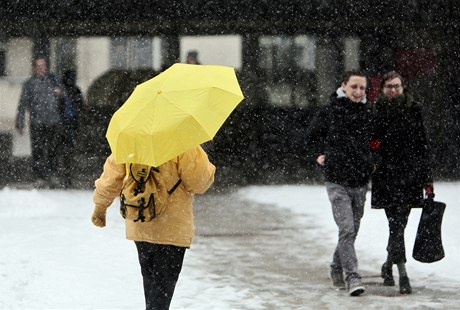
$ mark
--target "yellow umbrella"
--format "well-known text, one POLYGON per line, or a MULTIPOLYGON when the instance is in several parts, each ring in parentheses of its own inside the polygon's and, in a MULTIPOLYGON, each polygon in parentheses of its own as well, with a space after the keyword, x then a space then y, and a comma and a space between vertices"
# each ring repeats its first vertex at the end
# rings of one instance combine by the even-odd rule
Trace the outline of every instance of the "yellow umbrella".
POLYGON ((179 64, 173 65, 157 76, 137 86, 125 103, 115 112, 109 124, 106 136, 115 159, 116 163, 135 163, 158 166, 191 148, 212 139, 233 110, 244 98, 240 88, 233 68, 222 66, 179 64))

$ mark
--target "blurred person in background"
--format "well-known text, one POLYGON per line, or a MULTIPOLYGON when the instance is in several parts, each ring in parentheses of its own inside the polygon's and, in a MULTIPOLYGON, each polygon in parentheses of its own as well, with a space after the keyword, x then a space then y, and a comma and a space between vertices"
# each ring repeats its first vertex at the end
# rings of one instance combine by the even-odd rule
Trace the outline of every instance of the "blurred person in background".
POLYGON ((79 123, 80 113, 84 105, 84 101, 82 93, 78 86, 76 84, 76 70, 68 70, 63 73, 62 81, 66 91, 67 96, 61 102, 62 132, 62 149, 61 153, 62 157, 62 168, 63 170, 62 175, 65 189, 71 186, 72 158, 74 153, 76 140, 77 140, 79 128, 79 123))
MULTIPOLYGON (((135 200, 140 201, 139 197, 145 192, 147 196, 152 195, 155 217, 149 221, 133 220, 125 216, 126 236, 127 240, 133 240, 136 246, 143 279, 144 293, 147 310, 165 310, 169 308, 182 267, 186 249, 190 247, 194 236, 194 230, 193 203, 195 194, 204 194, 214 182, 215 167, 209 160, 207 154, 199 145, 155 168, 149 170, 149 175, 141 185, 142 191, 138 191, 138 184, 133 188, 135 200), (167 192, 166 197, 159 199, 161 195, 153 195, 148 188, 148 179, 154 179, 167 192), (167 202, 161 205, 160 201, 167 202), (161 206, 165 207, 157 210, 161 206)), ((116 164, 114 158, 111 154, 105 162, 102 175, 96 181, 93 199, 95 206, 91 219, 94 225, 101 227, 106 226, 106 209, 111 206, 114 199, 130 192, 126 192, 134 182, 130 182, 130 178, 134 175, 130 164, 116 164)), ((140 210, 150 209, 142 207, 140 210)))
POLYGON ((201 63, 198 59, 198 51, 194 50, 192 50, 188 52, 186 58, 186 63, 189 64, 195 64, 200 65, 201 63))
POLYGON ((64 88, 55 75, 48 72, 48 63, 45 57, 39 56, 32 61, 33 74, 23 85, 19 103, 17 111, 15 127, 20 135, 24 134, 25 121, 25 114, 28 110, 30 119, 30 134, 32 158, 32 168, 38 187, 53 185, 59 185, 56 176, 57 170, 56 153, 59 142, 59 127, 61 122, 60 107, 61 101, 65 96, 64 88))

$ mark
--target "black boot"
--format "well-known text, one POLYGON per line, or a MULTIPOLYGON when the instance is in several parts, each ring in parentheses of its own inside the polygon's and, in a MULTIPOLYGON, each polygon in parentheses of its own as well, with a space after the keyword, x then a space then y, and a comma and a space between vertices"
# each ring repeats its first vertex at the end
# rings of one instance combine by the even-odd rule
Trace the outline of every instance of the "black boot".
POLYGON ((392 264, 387 262, 385 262, 382 266, 381 272, 381 276, 384 280, 383 282, 383 286, 395 286, 395 282, 392 273, 392 264))
POLYGON ((400 291, 401 294, 410 294, 412 293, 412 289, 410 284, 409 279, 407 276, 402 276, 404 277, 400 277, 399 281, 400 291))

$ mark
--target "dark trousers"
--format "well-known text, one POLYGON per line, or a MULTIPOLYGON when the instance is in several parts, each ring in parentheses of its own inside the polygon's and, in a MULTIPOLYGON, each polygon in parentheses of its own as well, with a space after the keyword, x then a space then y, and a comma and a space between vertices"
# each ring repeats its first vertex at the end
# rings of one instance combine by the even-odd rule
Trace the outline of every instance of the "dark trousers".
POLYGON ((32 169, 36 178, 45 179, 56 173, 57 169, 56 154, 59 142, 59 134, 57 125, 52 126, 36 125, 32 125, 30 129, 31 147, 33 164, 32 162, 32 169))
POLYGON ((135 241, 138 253, 143 279, 144 292, 146 305, 146 310, 161 309, 169 309, 175 288, 182 266, 186 248, 169 245, 151 244, 153 243, 135 241))
POLYGON ((406 261, 405 243, 404 234, 408 221, 408 219, 411 209, 406 207, 395 207, 391 208, 385 208, 385 212, 388 220, 389 226, 389 236, 387 248, 388 256, 388 261, 394 264, 405 263, 406 261))
POLYGON ((75 145, 77 137, 78 129, 78 120, 64 120, 63 124, 62 129, 61 141, 62 149, 60 153, 61 163, 60 169, 62 169, 61 175, 63 176, 64 180, 64 186, 70 186, 71 184, 72 168, 74 164, 73 159, 75 145))

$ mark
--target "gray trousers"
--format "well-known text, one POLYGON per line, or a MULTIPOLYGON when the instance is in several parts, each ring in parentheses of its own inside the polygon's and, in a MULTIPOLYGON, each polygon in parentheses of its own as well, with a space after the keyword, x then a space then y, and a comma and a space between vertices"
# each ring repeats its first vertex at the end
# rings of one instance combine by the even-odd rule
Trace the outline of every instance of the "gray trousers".
POLYGON ((333 261, 331 266, 337 270, 342 270, 346 276, 352 273, 357 273, 358 265, 354 244, 360 225, 360 221, 363 215, 367 189, 367 185, 360 187, 347 187, 334 183, 326 182, 327 193, 332 207, 333 216, 339 230, 338 241, 333 257, 333 261))

